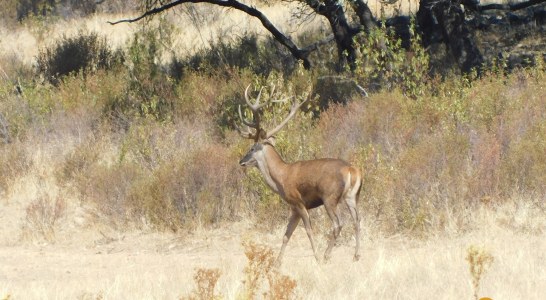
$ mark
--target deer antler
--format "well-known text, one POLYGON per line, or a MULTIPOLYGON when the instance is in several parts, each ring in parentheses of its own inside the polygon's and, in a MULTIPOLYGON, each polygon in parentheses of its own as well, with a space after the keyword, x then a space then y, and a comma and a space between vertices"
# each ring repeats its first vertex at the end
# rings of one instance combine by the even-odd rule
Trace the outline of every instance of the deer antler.
MULTIPOLYGON (((253 139, 256 143, 261 139, 267 139, 274 135, 284 127, 290 119, 294 117, 299 108, 309 99, 307 98, 301 102, 293 102, 288 116, 278 125, 273 130, 267 131, 260 127, 261 109, 270 102, 278 103, 279 102, 286 102, 290 97, 280 100, 267 100, 261 104, 260 100, 263 90, 263 86, 260 90, 258 95, 254 101, 254 103, 251 102, 248 92, 250 85, 245 89, 245 100, 252 113, 253 118, 252 122, 245 119, 242 113, 241 106, 238 107, 239 116, 243 124, 247 126, 247 130, 243 130, 237 126, 238 131, 245 138, 253 139), (250 128, 255 128, 255 133, 250 132, 250 128)), ((275 90, 275 86, 272 86, 271 96, 275 90)))
MULTIPOLYGON (((293 118, 298 110, 309 98, 307 97, 304 101, 300 102, 294 101, 296 102, 293 102, 289 113, 287 117, 279 124, 273 129, 268 131, 267 132, 265 136, 266 139, 269 138, 274 135, 279 131, 286 125, 289 120, 293 118)), ((279 102, 283 102, 287 100, 288 99, 285 99, 281 101, 276 101, 279 102)))
POLYGON ((260 99, 263 91, 263 86, 260 90, 258 95, 253 104, 250 100, 248 93, 250 87, 250 83, 245 90, 245 100, 248 106, 252 112, 253 121, 251 122, 244 118, 241 110, 241 106, 239 104, 238 110, 239 116, 243 124, 247 125, 247 129, 243 131, 241 128, 237 127, 238 130, 243 137, 247 138, 252 139, 257 142, 263 134, 264 130, 260 126, 260 111, 268 102, 260 103, 260 99), (254 128, 256 130, 254 134, 250 130, 250 128, 254 128))

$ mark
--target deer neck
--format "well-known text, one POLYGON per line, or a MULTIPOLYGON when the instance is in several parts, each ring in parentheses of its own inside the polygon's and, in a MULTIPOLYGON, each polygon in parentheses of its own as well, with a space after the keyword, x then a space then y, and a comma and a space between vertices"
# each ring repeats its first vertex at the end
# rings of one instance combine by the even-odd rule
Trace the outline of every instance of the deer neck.
POLYGON ((277 193, 282 195, 283 191, 282 187, 283 183, 284 174, 286 173, 287 165, 276 151, 273 146, 265 144, 264 147, 264 152, 263 159, 258 161, 258 167, 265 179, 267 183, 273 191, 277 193))

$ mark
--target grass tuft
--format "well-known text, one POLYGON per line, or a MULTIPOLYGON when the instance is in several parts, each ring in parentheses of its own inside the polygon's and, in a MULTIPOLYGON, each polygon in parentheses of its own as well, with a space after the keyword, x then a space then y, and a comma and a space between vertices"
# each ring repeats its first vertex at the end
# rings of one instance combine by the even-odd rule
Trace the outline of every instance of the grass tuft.
POLYGON ((197 287, 193 294, 186 298, 182 297, 181 299, 194 300, 194 299, 203 300, 210 300, 221 299, 223 298, 215 293, 215 288, 221 273, 219 269, 207 269, 201 268, 196 271, 194 278, 197 287))
POLYGON ((467 253, 466 260, 468 261, 470 269, 470 273, 472 278, 472 282, 474 293, 474 299, 478 300, 479 289, 481 280, 483 277, 487 269, 494 261, 494 257, 484 248, 472 245, 467 249, 467 253))
POLYGON ((266 299, 296 299, 295 291, 297 286, 296 281, 285 275, 281 274, 274 266, 274 260, 273 250, 268 246, 256 244, 253 242, 245 242, 243 244, 245 255, 248 259, 248 263, 244 270, 245 276, 244 284, 245 288, 244 295, 244 299, 255 299, 262 290, 266 280, 268 284, 268 289, 264 291, 262 295, 266 299))
POLYGON ((32 237, 36 233, 47 241, 50 242, 55 240, 55 232, 57 223, 64 215, 66 211, 66 201, 62 198, 58 197, 54 200, 46 195, 42 195, 27 206, 26 213, 25 222, 23 226, 23 235, 32 237))

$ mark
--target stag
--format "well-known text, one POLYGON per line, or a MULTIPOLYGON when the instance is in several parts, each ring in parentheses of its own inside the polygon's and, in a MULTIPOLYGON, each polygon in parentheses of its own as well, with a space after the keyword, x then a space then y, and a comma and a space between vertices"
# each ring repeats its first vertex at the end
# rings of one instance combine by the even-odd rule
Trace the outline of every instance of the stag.
POLYGON ((261 126, 260 121, 262 110, 269 102, 260 102, 263 87, 259 92, 255 100, 251 101, 248 92, 250 85, 245 90, 245 100, 252 114, 252 120, 250 121, 244 118, 239 105, 239 117, 246 128, 236 128, 243 137, 254 140, 254 144, 243 158, 239 162, 241 166, 246 167, 254 166, 259 169, 269 187, 291 206, 291 215, 284 235, 281 249, 275 264, 279 266, 282 262, 284 252, 288 242, 298 224, 302 220, 316 260, 320 262, 313 239, 313 234, 308 210, 324 205, 326 211, 333 224, 332 232, 324 256, 324 260, 328 261, 342 227, 340 217, 339 204, 343 203, 348 209, 354 223, 356 244, 353 260, 357 261, 360 257, 359 251, 360 241, 360 224, 357 206, 362 180, 360 171, 344 160, 327 158, 286 163, 276 150, 273 136, 286 125, 289 120, 295 116, 297 111, 308 99, 300 102, 293 101, 288 116, 272 130, 264 130, 261 126))

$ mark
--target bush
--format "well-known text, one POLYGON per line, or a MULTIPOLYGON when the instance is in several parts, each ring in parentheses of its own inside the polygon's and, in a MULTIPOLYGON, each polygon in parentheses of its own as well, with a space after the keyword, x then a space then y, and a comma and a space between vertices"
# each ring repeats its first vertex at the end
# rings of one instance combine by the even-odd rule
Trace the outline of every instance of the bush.
POLYGON ((150 225, 159 229, 169 229, 176 231, 186 226, 191 228, 197 224, 214 224, 224 220, 233 219, 239 212, 240 205, 236 201, 241 193, 239 182, 241 177, 237 165, 232 163, 237 159, 230 156, 221 145, 212 145, 192 153, 181 153, 177 160, 162 163, 152 174, 133 186, 129 199, 134 211, 148 221, 150 225))
POLYGON ((37 72, 47 80, 53 84, 58 85, 62 77, 74 73, 81 72, 84 74, 92 72, 99 69, 110 69, 124 61, 124 56, 120 50, 112 50, 105 38, 101 38, 97 33, 91 33, 81 32, 73 37, 64 36, 51 47, 40 51, 37 58, 37 72))
POLYGON ((221 273, 219 269, 206 269, 202 268, 197 270, 194 276, 194 280, 196 284, 196 288, 191 296, 185 297, 181 297, 181 300, 208 300, 223 299, 215 293, 215 288, 218 282, 221 273))
POLYGON ((0 26, 3 26, 9 28, 16 25, 17 11, 17 7, 18 3, 17 0, 3 0, 5 1, 0 1, 0 26))
POLYGON ((492 75, 469 83, 466 79, 449 78, 450 81, 427 84, 421 97, 413 99, 398 92, 382 92, 371 96, 363 101, 357 98, 345 106, 335 104, 321 114, 317 125, 307 134, 311 140, 305 143, 309 149, 313 145, 319 145, 317 157, 340 157, 350 161, 362 168, 364 175, 361 202, 367 213, 373 216, 383 231, 393 233, 404 231, 420 234, 455 224, 454 230, 465 230, 468 225, 468 214, 482 203, 487 202, 491 205, 507 201, 516 195, 535 201, 543 196, 546 165, 544 113, 546 107, 544 90, 539 87, 545 75, 534 70, 525 70, 509 75, 492 75))
POLYGON ((17 2, 17 20, 20 21, 35 16, 43 17, 60 15, 63 17, 72 17, 76 16, 81 17, 87 16, 96 12, 100 2, 96 0, 13 0, 17 2))
MULTIPOLYGON (((174 111, 175 102, 178 97, 176 89, 175 82, 162 70, 161 59, 163 54, 162 43, 169 41, 164 41, 162 36, 164 33, 159 29, 150 28, 146 27, 135 34, 135 35, 129 46, 127 54, 127 62, 129 66, 126 70, 125 79, 125 92, 112 100, 106 108, 107 111, 112 112, 119 118, 124 119, 130 119, 137 116, 164 121, 172 119, 174 111)), ((169 40, 169 36, 164 39, 169 40)))
MULTIPOLYGON (((240 138, 231 125, 236 121, 238 105, 244 103, 243 91, 249 83, 253 84, 252 94, 256 95, 260 86, 267 86, 262 97, 268 97, 274 84, 280 99, 294 95, 305 96, 316 73, 295 68, 290 74, 267 71, 278 68, 279 59, 261 60, 273 51, 252 38, 239 44, 222 44, 234 65, 219 63, 216 70, 206 69, 216 62, 212 53, 201 54, 202 60, 195 65, 188 65, 179 81, 165 73, 162 32, 147 28, 136 35, 127 53, 127 66, 105 71, 108 66, 90 54, 77 54, 91 62, 80 67, 78 76, 51 77, 59 86, 37 85, 29 75, 14 76, 16 69, 6 69, 10 77, 19 78, 23 93, 13 92, 13 82, 5 80, 0 83, 0 110, 7 124, 11 143, 0 143, 0 187, 4 190, 24 174, 31 162, 30 145, 37 142, 67 144, 62 161, 54 172, 57 186, 64 192, 73 193, 86 205, 96 209, 97 215, 114 225, 133 225, 163 230, 183 230, 199 225, 213 225, 242 216, 259 219, 261 228, 271 228, 285 223, 289 208, 265 183, 261 174, 255 169, 243 171, 237 164, 251 142, 240 138), (65 135, 62 128, 74 128, 72 136, 65 135)), ((442 228, 448 218, 468 219, 468 212, 480 204, 481 199, 491 199, 491 205, 514 196, 538 198, 544 194, 546 129, 545 122, 544 69, 523 70, 507 76, 503 72, 484 75, 482 79, 420 78, 425 67, 414 67, 419 72, 411 75, 411 68, 402 66, 400 58, 405 53, 390 50, 395 59, 389 67, 385 56, 376 64, 393 72, 377 76, 389 76, 395 81, 390 88, 365 98, 344 92, 347 88, 340 86, 331 96, 340 98, 345 105, 331 105, 319 115, 314 113, 318 106, 315 99, 277 135, 277 148, 286 161, 331 157, 343 158, 361 168, 364 174, 361 205, 365 214, 386 234, 442 228), (413 78, 419 87, 405 85, 404 79, 413 78)), ((277 104, 265 108, 263 123, 267 129, 286 116, 290 103, 277 104)), ((95 44, 72 39, 70 43, 91 48, 106 47, 103 40, 95 36, 95 44)), ((366 82, 386 79, 366 77, 366 72, 355 72, 354 78, 366 82)), ((63 38, 48 54, 61 53, 68 38, 63 38)), ((50 70, 46 57, 47 51, 42 51, 42 70, 50 70)), ((50 64, 64 64, 59 57, 50 64)), ((327 86, 320 93, 328 92, 327 86)))
POLYGON ((245 288, 244 292, 241 296, 245 299, 254 299, 258 298, 258 294, 262 291, 263 299, 296 299, 296 289, 297 285, 296 281, 288 276, 281 274, 274 266, 275 259, 273 255, 273 251, 270 247, 262 245, 250 241, 243 243, 244 251, 248 261, 247 265, 244 269, 245 278, 244 282, 245 288), (263 288, 265 281, 267 281, 268 289, 263 288))
POLYGON ((417 96, 422 95, 423 85, 429 73, 429 58, 421 44, 421 38, 415 31, 415 21, 412 21, 410 28, 410 48, 407 50, 402 47, 402 41, 385 27, 381 27, 373 31, 360 41, 363 60, 358 63, 356 74, 358 81, 362 83, 372 91, 383 89, 392 90, 397 88, 402 90, 406 95, 413 96, 417 96))
POLYGON ((36 234, 48 241, 54 241, 55 235, 56 225, 64 215, 66 210, 66 201, 61 198, 51 199, 48 195, 43 195, 33 201, 27 206, 25 222, 23 226, 23 234, 32 237, 36 234))
POLYGON ((56 4, 55 0, 18 0, 17 7, 17 20, 20 21, 28 17, 33 16, 45 16, 53 14, 56 9, 56 4))

